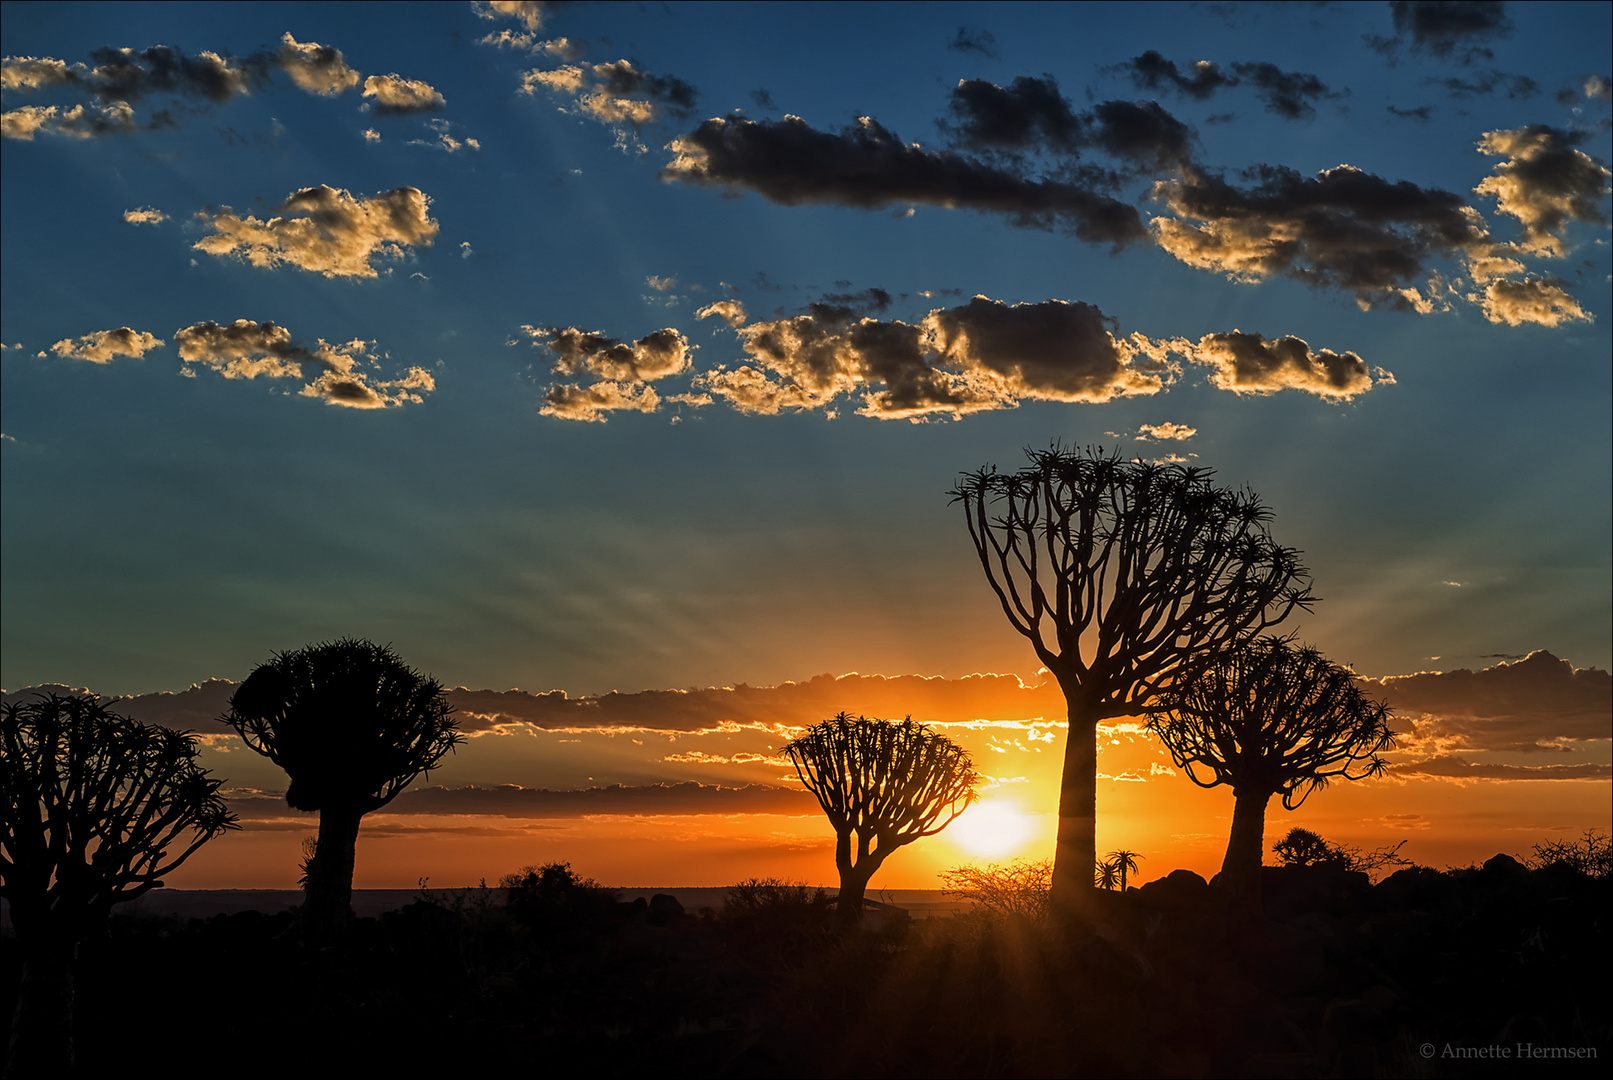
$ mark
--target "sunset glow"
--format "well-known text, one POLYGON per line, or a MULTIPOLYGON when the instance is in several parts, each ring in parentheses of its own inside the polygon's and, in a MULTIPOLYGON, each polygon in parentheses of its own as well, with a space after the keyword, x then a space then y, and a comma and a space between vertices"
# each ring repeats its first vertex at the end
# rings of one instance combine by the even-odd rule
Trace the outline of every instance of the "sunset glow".
MULTIPOLYGON (((238 685, 274 654, 348 636, 383 644, 446 688, 465 744, 361 825, 354 879, 360 888, 466 885, 554 861, 611 885, 718 886, 757 876, 835 884, 833 833, 780 748, 835 713, 926 723, 971 755, 981 798, 948 828, 895 853, 871 887, 932 889, 949 866, 1052 857, 1070 703, 988 583, 951 490, 976 469, 1014 470, 1051 444, 1212 471, 1215 485, 1259 494, 1274 543, 1297 551, 1318 601, 1274 628, 1348 666, 1395 714, 1384 776, 1329 784, 1292 813, 1272 805, 1265 844, 1293 825, 1444 868, 1613 825, 1613 400, 1607 4, 1518 3, 1461 41, 1413 28, 1388 5, 451 4, 6 4, 0 310, 3 315, 3 683, 7 702, 50 688, 115 696, 133 717, 194 732, 245 827, 214 841, 169 879, 176 888, 291 888, 316 818, 286 805, 287 775, 218 721, 238 685)), ((1231 826, 1231 793, 1190 783, 1140 716, 1107 715, 1098 729, 1097 849, 1141 852, 1140 878, 1218 870, 1231 826)))

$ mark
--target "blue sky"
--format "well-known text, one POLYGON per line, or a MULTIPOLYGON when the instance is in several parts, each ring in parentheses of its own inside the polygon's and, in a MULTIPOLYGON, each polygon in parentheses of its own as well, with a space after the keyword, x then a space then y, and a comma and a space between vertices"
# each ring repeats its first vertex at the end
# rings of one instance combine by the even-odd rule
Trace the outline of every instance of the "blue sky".
POLYGON ((1456 5, 1456 20, 1386 5, 652 5, 30 4, 6 3, 3 187, 3 681, 139 694, 244 674, 273 651, 349 634, 383 640, 449 685, 590 693, 807 679, 819 673, 1035 673, 1035 659, 997 611, 947 493, 959 474, 1057 440, 1201 466, 1265 499, 1279 541, 1303 549, 1323 603, 1292 626, 1329 655, 1373 676, 1482 665, 1545 648, 1581 667, 1611 663, 1607 4, 1456 5), (1121 251, 1035 199, 1090 199, 1135 223, 1121 251), (858 327, 917 344, 900 414, 858 327), (1243 217, 1195 218, 1189 194, 1241 192, 1243 217), (1365 192, 1300 205, 1341 165, 1365 192), (150 46, 191 58, 179 81, 161 85, 150 46), (805 328, 826 338, 832 363, 789 345, 805 328), (347 233, 319 238, 310 197, 347 233), (107 73, 105 48, 126 49, 124 85, 107 73), (986 211, 970 200, 982 176, 1002 192, 986 211), (722 300, 744 305, 737 327, 705 309, 722 300), (805 152, 785 194, 775 166, 805 152))

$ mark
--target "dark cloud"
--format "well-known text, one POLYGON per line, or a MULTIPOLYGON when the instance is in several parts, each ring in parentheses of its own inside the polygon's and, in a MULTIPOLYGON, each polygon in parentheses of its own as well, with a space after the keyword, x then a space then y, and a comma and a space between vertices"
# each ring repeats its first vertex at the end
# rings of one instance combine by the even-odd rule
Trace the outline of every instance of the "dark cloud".
POLYGON ((952 91, 948 117, 939 124, 957 146, 974 152, 1012 156, 1036 152, 1078 158, 1084 150, 1095 148, 1127 163, 1133 169, 1145 172, 1167 171, 1191 159, 1192 130, 1154 102, 1106 101, 1078 115, 1050 75, 1040 78, 1019 76, 1006 88, 984 80, 964 80, 952 91))
POLYGON ((205 50, 193 58, 170 46, 158 45, 139 51, 127 48, 103 48, 91 53, 92 69, 80 79, 83 86, 104 101, 135 101, 155 93, 175 93, 193 95, 218 103, 263 87, 275 65, 271 54, 260 54, 242 60, 205 50))
POLYGON ((979 27, 959 25, 954 36, 948 43, 948 48, 963 52, 972 52, 994 59, 1000 59, 994 36, 988 31, 979 27))
POLYGON ((1441 755, 1418 761, 1391 764, 1389 776, 1402 777, 1422 776, 1458 780, 1604 780, 1613 775, 1613 766, 1606 763, 1587 763, 1539 765, 1523 765, 1489 762, 1473 763, 1454 755, 1441 755))
POLYGON ((1403 109, 1393 105, 1388 105, 1385 109, 1398 118, 1415 120, 1421 122, 1427 122, 1431 120, 1435 107, 1427 105, 1403 109))
MULTIPOLYGON (((385 816, 468 816, 514 819, 561 819, 600 815, 647 816, 699 814, 809 814, 819 812, 815 798, 803 788, 757 783, 738 786, 708 785, 692 781, 633 786, 619 785, 567 790, 528 788, 517 785, 452 788, 432 785, 404 792, 384 808, 385 816)), ((231 809, 244 820, 268 821, 302 815, 288 806, 283 798, 255 794, 230 798, 231 809)))
POLYGON ((1019 173, 948 152, 932 152, 906 143, 875 121, 866 117, 839 132, 818 131, 792 115, 778 121, 752 121, 737 113, 711 120, 671 144, 675 159, 662 170, 662 179, 753 192, 782 205, 824 203, 871 209, 908 203, 1001 214, 1020 227, 1068 230, 1084 241, 1121 248, 1146 236, 1136 209, 1082 184, 1031 179, 1019 173))
POLYGON ((1267 110, 1289 120, 1307 119, 1315 115, 1314 101, 1324 98, 1339 97, 1348 92, 1333 92, 1314 75, 1301 72, 1284 72, 1274 64, 1267 62, 1234 63, 1233 68, 1242 78, 1255 87, 1267 110))
POLYGON ((1494 56, 1481 42, 1508 36, 1513 26, 1506 17, 1505 4, 1497 0, 1390 0, 1396 37, 1389 39, 1368 37, 1369 42, 1380 51, 1390 55, 1403 43, 1409 40, 1412 51, 1464 63, 1494 56))
POLYGON ((757 88, 751 92, 752 101, 760 108, 770 111, 776 111, 777 107, 769 91, 765 88, 757 88))
POLYGON ((873 287, 854 293, 827 293, 819 300, 808 305, 807 312, 815 319, 826 324, 845 324, 856 318, 883 313, 892 303, 891 293, 881 288, 873 287))
POLYGON ((626 59, 613 62, 590 65, 568 65, 552 70, 531 70, 523 76, 521 92, 531 94, 541 90, 572 96, 578 111, 604 124, 617 128, 624 140, 647 124, 659 121, 669 114, 682 118, 689 116, 699 92, 690 84, 676 77, 650 75, 626 59))
POLYGON ((1158 91, 1174 90, 1179 94, 1200 101, 1207 100, 1220 89, 1238 85, 1238 78, 1224 73, 1214 62, 1201 60, 1192 65, 1192 75, 1184 75, 1173 61, 1167 60, 1156 51, 1150 50, 1117 67, 1125 71, 1139 88, 1158 91))
POLYGON ((1308 178, 1287 167, 1259 165, 1242 173, 1251 184, 1240 188, 1217 174, 1189 168, 1181 179, 1156 184, 1155 194, 1177 217, 1157 217, 1151 223, 1160 245, 1186 263, 1247 281, 1285 275, 1317 288, 1337 288, 1353 294, 1361 305, 1383 304, 1431 311, 1430 301, 1414 287, 1434 258, 1480 251, 1490 245, 1482 220, 1457 194, 1404 182, 1391 182, 1345 164, 1308 178))
POLYGON ((1543 650, 1528 654, 1524 659, 1475 671, 1467 669, 1362 680, 1370 691, 1383 697, 1410 728, 1410 745, 1436 746, 1442 751, 1523 751, 1557 749, 1565 742, 1613 739, 1613 680, 1607 671, 1595 668, 1579 669, 1543 650))
POLYGON ((1523 75, 1507 73, 1492 69, 1478 74, 1470 80, 1455 76, 1426 79, 1427 83, 1441 86, 1454 98, 1460 99, 1492 95, 1499 91, 1504 92, 1509 99, 1526 99, 1540 94, 1540 87, 1535 80, 1523 75))
POLYGON ((522 329, 556 356, 553 371, 559 375, 589 377, 598 380, 590 385, 556 384, 548 388, 540 414, 569 419, 602 423, 612 411, 655 412, 662 398, 645 383, 683 372, 689 365, 690 345, 677 329, 664 328, 633 342, 625 342, 593 332, 572 328, 535 328, 527 326, 522 329))

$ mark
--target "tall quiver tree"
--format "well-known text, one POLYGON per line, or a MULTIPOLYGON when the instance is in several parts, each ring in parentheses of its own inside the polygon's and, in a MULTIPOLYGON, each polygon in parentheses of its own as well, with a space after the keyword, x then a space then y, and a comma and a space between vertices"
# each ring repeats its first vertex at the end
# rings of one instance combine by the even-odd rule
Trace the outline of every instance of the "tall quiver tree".
POLYGON ((1051 898, 1053 910, 1066 913, 1083 908, 1092 894, 1092 869, 1096 863, 1097 724, 1106 718, 1137 713, 1156 694, 1188 676, 1205 657, 1272 626, 1314 601, 1298 551, 1277 545, 1266 528, 1271 514, 1252 493, 1213 486, 1210 470, 1120 460, 1119 455, 1053 448, 1027 451, 1028 466, 1012 474, 989 467, 965 476, 951 494, 965 509, 968 529, 986 576, 1012 626, 1027 639, 1066 696, 1068 727, 1051 898))
POLYGON ((199 766, 197 741, 190 733, 139 723, 92 696, 49 694, 32 701, 5 703, 0 720, 0 894, 9 904, 21 962, 21 981, 7 1057, 6 1076, 67 1075, 73 1070, 74 963, 80 941, 106 921, 113 906, 142 896, 211 839, 238 825, 217 790, 222 785, 199 766))
POLYGON ((834 719, 815 725, 784 747, 804 785, 815 795, 836 833, 836 866, 841 878, 837 909, 841 923, 851 925, 861 920, 867 884, 885 860, 899 847, 943 830, 974 800, 978 779, 967 752, 950 740, 910 718, 900 723, 839 713, 834 719))
POLYGON ((294 809, 320 812, 317 850, 308 867, 305 915, 312 935, 329 942, 340 936, 349 918, 357 836, 362 817, 386 805, 462 741, 441 684, 410 669, 392 649, 365 640, 345 639, 282 653, 256 668, 230 699, 230 710, 221 720, 238 730, 248 746, 284 769, 290 781, 285 798, 294 809))
POLYGON ((1235 793, 1234 816, 1218 887, 1256 913, 1260 908, 1259 882, 1266 808, 1272 796, 1281 794, 1283 807, 1292 810, 1332 779, 1364 779, 1385 769, 1379 753, 1393 746, 1388 705, 1368 698, 1349 669, 1329 661, 1313 648, 1293 646, 1289 640, 1264 636, 1217 656, 1194 678, 1160 693, 1149 713, 1149 725, 1168 747, 1174 761, 1200 787, 1231 786, 1235 793))

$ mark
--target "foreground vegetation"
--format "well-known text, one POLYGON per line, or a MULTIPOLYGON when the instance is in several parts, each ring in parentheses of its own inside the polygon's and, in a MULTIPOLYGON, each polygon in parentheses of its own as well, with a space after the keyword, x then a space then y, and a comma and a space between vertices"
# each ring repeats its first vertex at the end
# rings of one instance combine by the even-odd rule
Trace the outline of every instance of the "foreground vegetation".
MULTIPOLYGON (((160 1042, 167 1060, 214 1063, 246 1075, 295 1075, 316 1058, 324 1071, 451 1068, 673 1076, 1446 1076, 1517 1070, 1517 1061, 1444 1056, 1445 1047, 1609 1047, 1609 876, 1561 858, 1530 868, 1504 855, 1469 870, 1402 869, 1373 886, 1366 874, 1327 864, 1264 869, 1265 919, 1238 919, 1200 877, 1182 870, 1137 889, 1099 894, 1098 921, 1057 934, 1040 921, 988 910, 916 923, 883 911, 844 931, 823 891, 758 880, 735 887, 723 911, 683 912, 671 897, 625 904, 561 866, 530 868, 476 894, 431 895, 382 918, 356 920, 340 947, 311 947, 295 913, 228 915, 189 921, 125 913, 81 950, 79 1072, 99 1076, 126 1065, 132 1049, 160 1042)), ((16 939, 6 935, 3 971, 16 972, 16 939)), ((1552 1062, 1554 1072, 1596 1068, 1582 1060, 1552 1062)), ((10 1009, 17 984, 8 973, 0 1007, 10 1009)))

